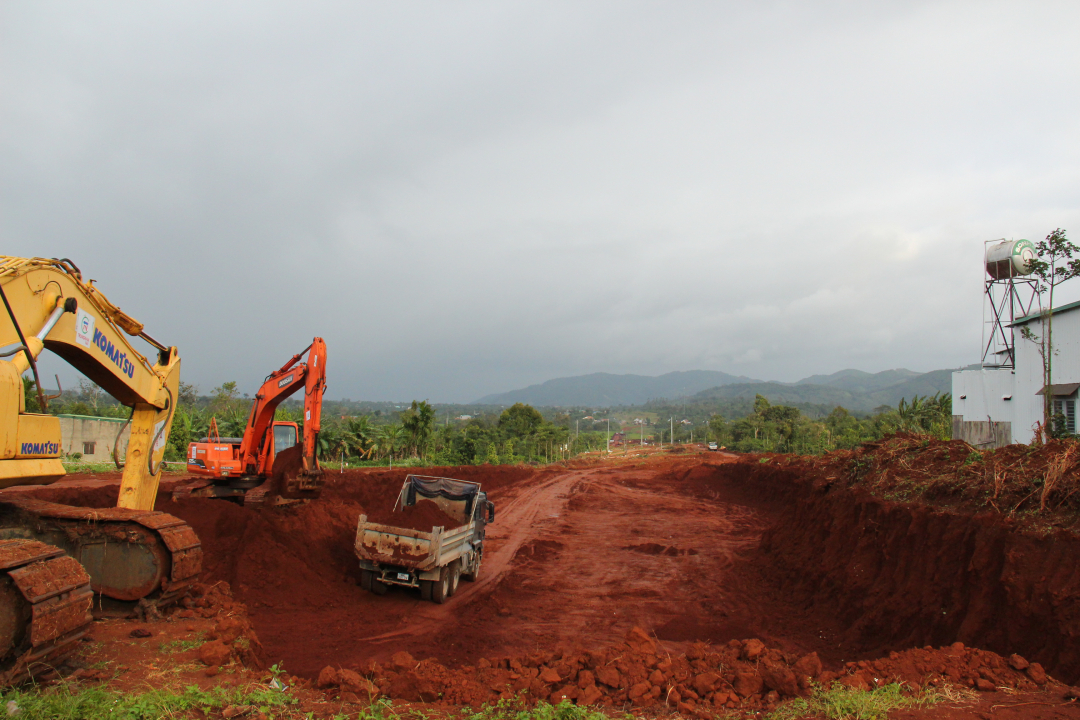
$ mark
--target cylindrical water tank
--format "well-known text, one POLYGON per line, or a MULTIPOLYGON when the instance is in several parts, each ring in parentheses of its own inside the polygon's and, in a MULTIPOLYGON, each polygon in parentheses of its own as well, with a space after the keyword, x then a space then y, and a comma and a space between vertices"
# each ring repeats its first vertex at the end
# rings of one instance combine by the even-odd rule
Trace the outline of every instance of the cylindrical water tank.
POLYGON ((1029 274, 1030 268, 1030 262, 1037 257, 1034 245, 1028 240, 1023 239, 1014 241, 1004 240, 987 247, 985 262, 987 272, 991 278, 998 280, 1029 274))

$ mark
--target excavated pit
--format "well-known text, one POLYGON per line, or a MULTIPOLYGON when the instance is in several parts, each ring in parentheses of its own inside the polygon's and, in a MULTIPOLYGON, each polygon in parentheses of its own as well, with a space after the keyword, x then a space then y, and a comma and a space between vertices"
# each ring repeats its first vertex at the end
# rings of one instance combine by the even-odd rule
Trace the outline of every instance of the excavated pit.
MULTIPOLYGON (((480 482, 497 508, 478 582, 462 584, 457 596, 443 606, 421 601, 416 591, 395 588, 382 597, 361 590, 353 545, 357 518, 363 513, 383 515, 392 507, 406 471, 329 471, 321 500, 282 508, 247 508, 223 501, 192 499, 174 502, 162 491, 156 508, 188 521, 203 541, 206 582, 226 581, 248 609, 268 663, 281 661, 294 673, 314 678, 326 666, 361 669, 405 651, 417 659, 434 658, 447 666, 482 664, 575 648, 615 647, 633 627, 642 627, 671 652, 686 653, 701 641, 717 646, 752 637, 795 658, 816 652, 827 668, 922 646, 959 642, 1003 654, 1020 653, 1069 683, 1080 677, 1078 545, 1074 537, 1026 535, 996 518, 882 501, 850 487, 817 488, 796 473, 749 459, 696 454, 655 458, 632 464, 548 468, 482 467, 427 469, 428 473, 480 482)), ((105 508, 115 502, 116 486, 48 487, 31 490, 37 497, 58 502, 105 508)))

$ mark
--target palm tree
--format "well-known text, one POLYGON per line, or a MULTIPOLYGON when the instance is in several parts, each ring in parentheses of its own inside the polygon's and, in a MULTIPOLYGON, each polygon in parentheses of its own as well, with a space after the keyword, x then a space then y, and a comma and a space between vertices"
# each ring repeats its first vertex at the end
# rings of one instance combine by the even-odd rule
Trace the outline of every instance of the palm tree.
POLYGON ((409 439, 408 443, 415 454, 422 458, 433 425, 435 414, 433 408, 425 401, 417 401, 413 400, 409 409, 402 413, 401 417, 403 430, 408 434, 409 439))
POLYGON ((379 447, 380 455, 385 454, 395 458, 395 453, 399 446, 403 437, 403 431, 402 426, 395 424, 390 424, 382 427, 379 439, 379 447))

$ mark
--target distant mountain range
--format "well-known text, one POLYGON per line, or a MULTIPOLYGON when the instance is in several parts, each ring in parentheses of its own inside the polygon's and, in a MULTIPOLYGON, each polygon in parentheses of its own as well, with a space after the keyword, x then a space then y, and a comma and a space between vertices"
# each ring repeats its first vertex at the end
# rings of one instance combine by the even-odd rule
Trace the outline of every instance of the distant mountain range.
POLYGON ((641 405, 651 400, 663 399, 672 400, 683 399, 694 404, 716 400, 752 399, 759 393, 775 404, 803 404, 832 407, 840 405, 854 412, 870 412, 882 405, 896 406, 901 399, 951 391, 951 369, 920 373, 904 369, 896 369, 873 373, 850 369, 827 375, 814 375, 793 383, 768 382, 715 371, 674 372, 656 377, 600 373, 552 380, 515 391, 485 396, 477 404, 506 405, 521 402, 537 406, 581 406, 596 407, 641 405))
POLYGON ((599 373, 551 380, 514 391, 489 395, 478 400, 475 404, 508 405, 520 402, 536 406, 576 406, 603 407, 621 405, 640 405, 652 399, 686 397, 710 388, 737 383, 753 383, 761 381, 742 376, 734 376, 720 371, 686 371, 668 373, 660 376, 622 375, 599 373))

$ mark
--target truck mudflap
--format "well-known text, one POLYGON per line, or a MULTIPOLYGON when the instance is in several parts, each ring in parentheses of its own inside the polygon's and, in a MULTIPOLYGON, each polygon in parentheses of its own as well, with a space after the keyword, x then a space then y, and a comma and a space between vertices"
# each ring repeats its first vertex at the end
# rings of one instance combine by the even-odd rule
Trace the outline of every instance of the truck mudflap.
POLYGON ((180 519, 166 513, 118 508, 79 508, 28 498, 5 498, 2 504, 7 506, 0 528, 5 537, 17 535, 59 547, 86 568, 94 592, 119 601, 148 601, 160 608, 184 596, 201 571, 202 555, 201 544, 193 529, 180 519))
POLYGON ((57 547, 34 540, 20 539, 0 540, 0 687, 23 681, 37 670, 52 667, 74 650, 78 642, 86 633, 92 620, 90 611, 93 599, 89 576, 80 564, 57 547))

